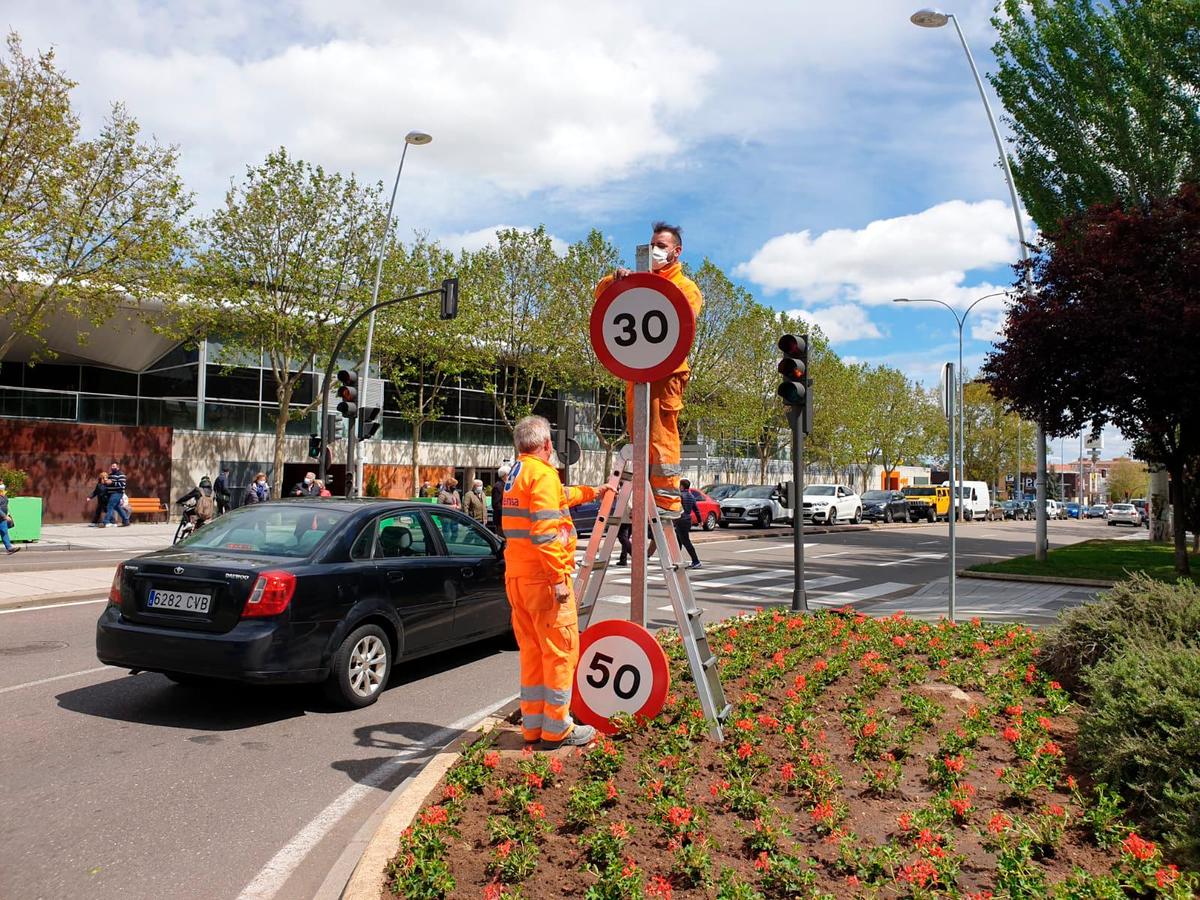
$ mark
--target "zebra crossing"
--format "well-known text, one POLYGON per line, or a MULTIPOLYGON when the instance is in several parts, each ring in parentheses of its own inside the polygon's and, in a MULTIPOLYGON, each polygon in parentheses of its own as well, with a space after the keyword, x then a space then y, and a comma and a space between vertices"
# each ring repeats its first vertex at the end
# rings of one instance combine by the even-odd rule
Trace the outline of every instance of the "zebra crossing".
MULTIPOLYGON (((747 601, 763 605, 790 602, 793 588, 793 575, 790 567, 765 570, 761 565, 731 563, 711 565, 687 572, 693 592, 697 599, 712 603, 735 601, 743 604, 747 601)), ((861 579, 850 575, 830 574, 806 578, 805 587, 810 606, 841 606, 888 596, 914 588, 914 584, 890 581, 873 583, 870 576, 861 579)), ((604 591, 597 601, 612 606, 628 606, 631 577, 627 570, 611 567, 605 576, 604 591)), ((648 607, 662 611, 672 610, 660 570, 647 573, 648 607), (657 599, 661 604, 650 605, 657 599)))

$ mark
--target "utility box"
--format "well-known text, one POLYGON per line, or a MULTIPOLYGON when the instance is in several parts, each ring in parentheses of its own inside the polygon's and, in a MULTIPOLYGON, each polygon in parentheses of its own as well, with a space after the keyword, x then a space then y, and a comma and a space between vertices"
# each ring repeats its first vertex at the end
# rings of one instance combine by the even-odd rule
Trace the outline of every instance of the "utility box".
POLYGON ((11 540, 21 542, 32 542, 39 541, 42 526, 43 498, 19 496, 20 497, 9 497, 9 514, 14 520, 14 527, 10 529, 9 533, 11 540))

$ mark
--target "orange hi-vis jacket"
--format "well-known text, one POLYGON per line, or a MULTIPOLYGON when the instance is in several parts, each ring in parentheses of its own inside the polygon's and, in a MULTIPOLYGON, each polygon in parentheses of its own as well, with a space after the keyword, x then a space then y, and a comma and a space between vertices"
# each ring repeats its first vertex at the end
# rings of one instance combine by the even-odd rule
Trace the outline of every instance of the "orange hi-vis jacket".
MULTIPOLYGON (((703 303, 702 294, 696 283, 682 273, 682 265, 677 262, 651 273, 668 279, 681 289, 694 314, 698 319, 703 303)), ((601 280, 597 285, 593 295, 598 299, 604 291, 614 280, 614 276, 610 274, 601 280)), ((676 373, 690 371, 686 357, 676 369, 676 373)))
POLYGON ((565 488, 556 469, 536 456, 523 453, 513 466, 505 482, 503 498, 503 528, 507 541, 505 549, 506 577, 542 577, 551 585, 570 579, 575 567, 576 533, 568 507, 595 500, 596 490, 588 486, 565 488))

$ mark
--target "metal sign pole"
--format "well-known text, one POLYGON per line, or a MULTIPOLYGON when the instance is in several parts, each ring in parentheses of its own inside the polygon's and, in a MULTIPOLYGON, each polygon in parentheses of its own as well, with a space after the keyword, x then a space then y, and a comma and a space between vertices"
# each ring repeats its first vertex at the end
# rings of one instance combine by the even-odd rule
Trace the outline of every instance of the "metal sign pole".
POLYGON ((953 624, 956 616, 956 536, 955 521, 957 513, 958 495, 955 476, 955 448, 954 407, 956 400, 954 388, 954 366, 951 362, 947 367, 946 393, 947 401, 947 412, 950 438, 949 443, 950 468, 949 477, 950 494, 949 527, 949 575, 948 618, 953 624))
POLYGON ((804 450, 804 434, 802 424, 802 413, 794 407, 789 407, 788 416, 792 429, 793 507, 792 511, 793 527, 794 585, 791 610, 809 612, 804 582, 803 498, 804 486, 803 454, 804 450))
MULTIPOLYGON (((644 627, 646 619, 647 532, 648 524, 647 510, 649 483, 648 443, 650 383, 633 383, 633 452, 631 538, 632 548, 630 621, 644 627)), ((662 553, 666 548, 659 548, 662 553)))

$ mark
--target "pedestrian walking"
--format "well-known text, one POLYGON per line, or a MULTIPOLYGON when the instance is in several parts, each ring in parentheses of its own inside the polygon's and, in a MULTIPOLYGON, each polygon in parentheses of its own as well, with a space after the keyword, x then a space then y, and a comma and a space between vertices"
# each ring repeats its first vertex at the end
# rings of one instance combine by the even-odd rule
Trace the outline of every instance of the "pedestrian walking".
POLYGON ((0 538, 6 551, 10 555, 20 551, 20 547, 14 546, 10 538, 9 530, 15 523, 9 512, 9 500, 5 483, 0 483, 0 538))
MULTIPOLYGON (((463 504, 457 488, 458 481, 452 477, 448 477, 442 483, 436 499, 437 504, 446 506, 453 509, 461 509, 463 504)), ((442 517, 441 524, 443 535, 448 543, 454 542, 457 536, 457 526, 452 517, 442 517)))
POLYGON ((690 536, 694 518, 699 524, 699 510, 695 496, 691 490, 690 480, 682 477, 679 481, 682 507, 682 515, 674 521, 674 525, 678 542, 682 550, 686 550, 690 557, 692 563, 686 568, 693 569, 701 569, 701 563, 690 536))
POLYGON ((491 505, 493 522, 492 527, 494 533, 504 538, 503 521, 503 504, 504 484, 510 472, 510 467, 503 464, 497 468, 497 478, 491 489, 491 505))
POLYGON ((626 523, 618 526, 617 539, 622 549, 616 566, 624 566, 628 564, 628 559, 632 554, 632 524, 626 523))
POLYGON ((549 423, 538 415, 519 420, 514 430, 514 445, 519 456, 505 484, 503 503, 506 521, 506 591, 512 610, 513 631, 518 644, 521 667, 520 696, 523 736, 528 745, 540 741, 543 748, 588 745, 596 734, 592 725, 575 724, 568 710, 579 653, 578 617, 572 577, 575 566, 576 534, 568 508, 601 497, 610 490, 607 485, 598 489, 586 486, 564 488, 556 468, 549 463, 554 454, 549 423))
POLYGON ((127 477, 120 467, 119 463, 115 461, 110 464, 109 479, 109 487, 107 501, 107 514, 105 520, 105 525, 110 527, 117 524, 116 519, 119 515, 121 527, 126 527, 130 525, 130 517, 126 499, 127 477))
POLYGON ((422 498, 436 498, 437 494, 437 491, 428 480, 422 483, 418 496, 422 498))
POLYGON ((230 471, 229 466, 224 466, 213 483, 213 495, 216 506, 216 515, 222 515, 228 511, 231 494, 228 482, 230 471))
POLYGON ((88 501, 95 500, 95 505, 93 511, 92 521, 89 527, 101 527, 102 520, 107 512, 107 501, 109 490, 109 483, 107 473, 101 472, 98 476, 96 484, 88 498, 88 501))
POLYGON ((243 499, 243 505, 266 502, 269 498, 269 491, 267 487, 267 481, 265 473, 260 472, 256 475, 255 479, 247 489, 243 499))
POLYGON ((482 524, 486 525, 487 519, 487 506, 483 494, 483 481, 475 478, 472 485, 472 490, 466 494, 463 504, 464 510, 471 517, 482 524))

